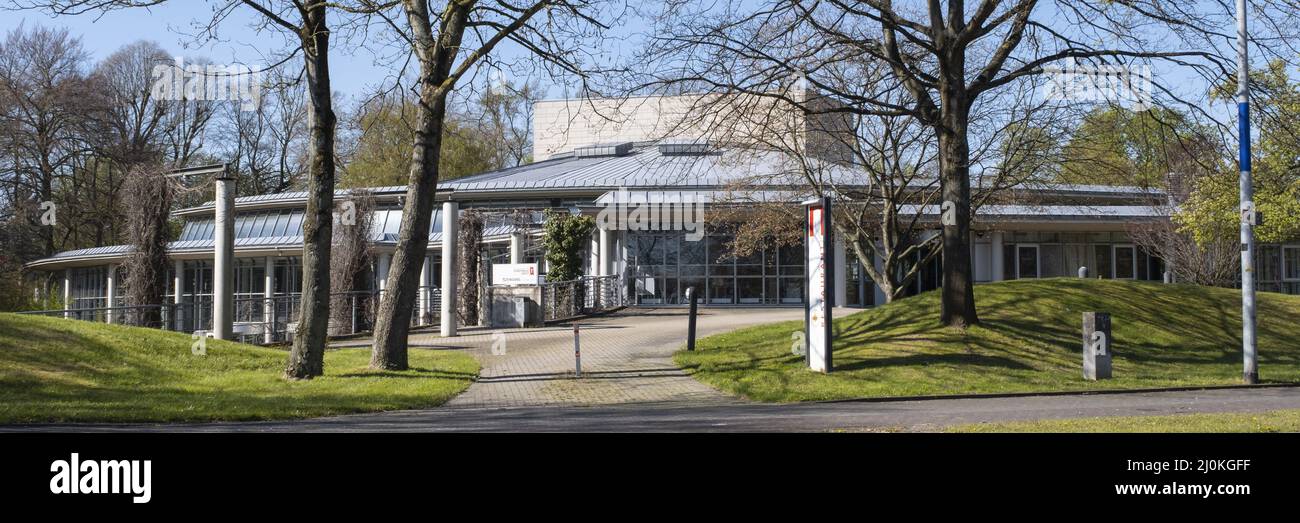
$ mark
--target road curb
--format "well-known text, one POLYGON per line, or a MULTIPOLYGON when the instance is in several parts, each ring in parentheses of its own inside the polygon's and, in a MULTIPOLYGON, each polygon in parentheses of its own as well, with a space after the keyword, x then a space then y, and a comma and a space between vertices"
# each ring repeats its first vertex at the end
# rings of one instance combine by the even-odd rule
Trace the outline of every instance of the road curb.
POLYGON ((1112 395, 1171 392, 1203 391, 1224 390, 1287 388, 1300 388, 1300 383, 1273 383, 1267 384, 1215 385, 1127 389, 1090 390, 1084 391, 1059 391, 965 394, 904 396, 853 398, 785 403, 783 404, 823 404, 846 403, 882 403, 939 400, 968 399, 991 399, 1037 397, 1112 395))

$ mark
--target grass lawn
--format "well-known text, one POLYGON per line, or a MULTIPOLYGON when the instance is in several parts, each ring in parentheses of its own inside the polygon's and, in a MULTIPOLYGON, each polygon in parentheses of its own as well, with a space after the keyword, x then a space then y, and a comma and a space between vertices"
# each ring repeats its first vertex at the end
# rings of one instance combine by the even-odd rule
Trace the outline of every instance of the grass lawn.
POLYGON ((1300 432, 1300 410, 1279 410, 1257 413, 1186 414, 1155 416, 1113 417, 973 424, 950 427, 949 432, 1145 432, 1163 433, 1176 432, 1211 433, 1238 432, 1300 432))
MULTIPOLYGON (((1108 389, 1240 384, 1242 368, 1239 290, 1141 282, 1061 278, 980 284, 975 289, 982 325, 963 330, 938 326, 939 293, 930 292, 835 320, 834 373, 822 374, 808 370, 801 356, 791 355, 792 333, 804 329, 801 321, 758 326, 698 340, 696 352, 678 351, 674 360, 698 380, 730 393, 758 401, 783 402, 866 397, 1108 389), (1102 311, 1112 313, 1114 379, 1090 382, 1081 379, 1081 324, 1084 311, 1102 311)), ((1259 292, 1258 327, 1261 380, 1267 382, 1300 382, 1300 297, 1259 292)))
POLYGON ((70 320, 0 313, 0 423, 113 421, 118 422, 244 420, 296 418, 433 406, 443 403, 468 387, 479 371, 477 361, 465 354, 447 351, 411 350, 409 371, 381 372, 368 370, 369 349, 330 350, 325 357, 326 375, 309 381, 289 382, 280 378, 288 353, 282 350, 208 339, 206 356, 192 355, 189 334, 70 320))

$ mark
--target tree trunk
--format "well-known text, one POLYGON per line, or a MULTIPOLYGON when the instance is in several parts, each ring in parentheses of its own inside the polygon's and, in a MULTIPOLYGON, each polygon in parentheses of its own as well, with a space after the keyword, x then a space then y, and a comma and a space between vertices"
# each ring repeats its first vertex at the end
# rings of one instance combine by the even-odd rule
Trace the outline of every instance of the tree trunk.
POLYGON ((471 210, 462 214, 458 229, 461 266, 459 272, 460 278, 458 296, 460 305, 459 316, 462 325, 477 325, 480 314, 480 263, 481 254, 480 245, 482 238, 484 223, 482 216, 476 211, 471 210))
POLYGON ((942 95, 942 121, 936 128, 939 140, 939 152, 942 197, 945 204, 951 202, 954 223, 942 226, 942 294, 941 321, 944 325, 965 328, 979 323, 973 294, 970 245, 970 196, 968 128, 969 108, 968 97, 958 77, 942 95))
MULTIPOLYGON (((40 228, 43 246, 42 256, 46 257, 52 256, 56 253, 55 246, 55 230, 59 219, 57 206, 54 217, 56 223, 48 225, 44 224, 40 228)), ((53 203, 53 173, 49 171, 45 171, 46 163, 42 157, 41 188, 41 202, 49 201, 53 203)), ((38 207, 37 222, 39 224, 40 217, 44 210, 38 207)))
MULTIPOLYGON (((127 231, 132 247, 131 252, 122 266, 125 274, 120 278, 131 305, 139 306, 161 304, 166 293, 169 262, 166 251, 169 233, 168 221, 173 195, 171 182, 164 177, 161 166, 155 163, 129 168, 123 188, 125 195, 123 211, 126 215, 127 231)), ((161 324, 161 308, 146 307, 139 309, 129 310, 123 315, 127 323, 138 326, 156 326, 161 324)))
MULTIPOLYGON (((403 370, 408 368, 407 340, 412 312, 418 292, 418 281, 427 250, 431 216, 434 206, 448 90, 441 85, 447 80, 464 32, 470 6, 449 2, 450 12, 443 15, 443 25, 436 41, 430 24, 428 5, 424 0, 404 0, 404 5, 420 65, 420 122, 415 134, 408 183, 398 240, 390 266, 385 295, 381 301, 376 320, 370 367, 376 369, 403 370)), ((443 292, 454 292, 455 282, 440 282, 443 292)), ((455 241, 454 237, 441 241, 455 241)))
POLYGON ((317 4, 307 10, 301 35, 306 64, 306 75, 311 103, 311 156, 307 187, 307 205, 303 227, 304 242, 302 265, 303 278, 300 316, 284 377, 291 379, 308 379, 323 374, 323 356, 327 340, 330 290, 330 249, 332 238, 333 197, 335 180, 334 147, 336 117, 332 105, 328 60, 329 35, 324 4, 317 4))

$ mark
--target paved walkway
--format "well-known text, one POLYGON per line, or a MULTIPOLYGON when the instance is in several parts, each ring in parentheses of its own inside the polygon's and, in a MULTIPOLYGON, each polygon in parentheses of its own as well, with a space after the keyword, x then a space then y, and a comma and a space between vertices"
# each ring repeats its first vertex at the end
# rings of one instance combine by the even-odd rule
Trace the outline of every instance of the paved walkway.
POLYGON ((318 432, 679 432, 763 431, 896 430, 928 431, 962 423, 1113 416, 1174 414, 1200 412, 1250 412, 1300 408, 1300 387, 1032 397, 791 404, 751 404, 738 402, 710 405, 645 404, 590 407, 553 407, 429 409, 343 416, 292 421, 157 425, 64 424, 58 425, 0 426, 0 432, 15 431, 59 432, 261 432, 265 431, 318 432))
MULTIPOLYGON (((455 338, 441 338, 436 332, 411 334, 411 347, 455 348, 470 351, 482 364, 480 379, 442 408, 464 408, 542 406, 584 406, 635 403, 669 402, 691 404, 719 404, 739 401, 687 376, 672 361, 671 355, 685 343, 687 327, 686 309, 626 309, 608 315, 580 320, 583 377, 576 380, 572 326, 567 324, 537 329, 465 330, 455 338)), ((700 310, 696 327, 700 337, 753 325, 802 318, 802 308, 717 308, 700 310)), ((368 345, 368 340, 352 340, 345 345, 368 345)))

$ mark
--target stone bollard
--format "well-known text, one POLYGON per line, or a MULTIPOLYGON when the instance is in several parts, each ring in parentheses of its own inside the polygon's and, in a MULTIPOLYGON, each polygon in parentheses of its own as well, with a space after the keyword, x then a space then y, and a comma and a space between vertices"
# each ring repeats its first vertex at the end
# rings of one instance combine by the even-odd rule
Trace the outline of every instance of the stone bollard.
POLYGON ((1111 326, 1110 314, 1103 312, 1084 312, 1083 317, 1083 377, 1088 380, 1110 379, 1112 377, 1111 326))
POLYGON ((1088 276, 1088 269, 1086 266, 1082 266, 1078 268, 1078 277, 1081 278, 1087 278, 1088 276))

